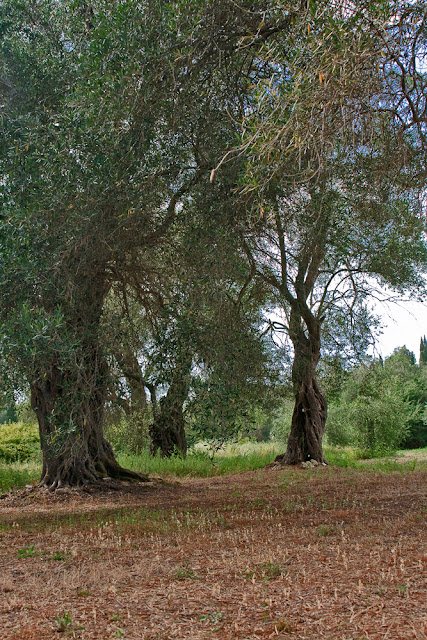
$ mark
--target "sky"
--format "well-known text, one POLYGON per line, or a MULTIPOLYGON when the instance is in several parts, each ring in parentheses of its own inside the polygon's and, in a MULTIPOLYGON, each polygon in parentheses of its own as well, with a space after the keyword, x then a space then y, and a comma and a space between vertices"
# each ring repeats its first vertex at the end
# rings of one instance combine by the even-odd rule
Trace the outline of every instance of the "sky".
POLYGON ((376 307, 376 312, 380 314, 384 325, 383 333, 378 340, 376 347, 377 354, 387 358, 397 347, 405 346, 416 355, 417 362, 419 359, 419 350, 420 340, 422 336, 427 335, 427 303, 422 303, 415 301, 392 303, 387 307, 381 304, 376 307))

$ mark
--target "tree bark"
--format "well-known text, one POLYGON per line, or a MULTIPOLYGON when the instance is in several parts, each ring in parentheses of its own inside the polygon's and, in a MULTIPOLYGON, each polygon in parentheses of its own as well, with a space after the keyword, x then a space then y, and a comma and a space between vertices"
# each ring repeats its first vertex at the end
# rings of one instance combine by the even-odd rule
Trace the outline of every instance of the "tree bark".
POLYGON ((98 283, 88 279, 86 289, 80 281, 80 296, 68 310, 69 329, 75 341, 71 350, 73 358, 69 359, 66 348, 62 357, 58 354, 50 359, 52 364, 41 371, 31 384, 31 405, 38 419, 43 460, 43 467, 40 485, 53 490, 66 486, 75 487, 99 483, 104 478, 132 480, 145 480, 145 476, 123 468, 118 464, 111 446, 103 436, 103 420, 106 383, 106 367, 98 340, 99 328, 103 299, 103 287, 96 288, 98 283))
POLYGON ((120 350, 116 349, 115 357, 125 377, 131 395, 129 408, 131 413, 137 413, 142 415, 146 414, 148 409, 145 388, 145 383, 137 357, 129 347, 124 347, 120 350))
POLYGON ((320 355, 320 322, 311 316, 307 325, 297 310, 293 309, 291 313, 290 330, 290 336, 294 346, 294 360, 292 370, 292 378, 295 394, 295 403, 292 417, 291 430, 288 440, 286 453, 277 456, 276 461, 284 465, 295 465, 307 461, 316 461, 320 464, 326 464, 322 447, 322 440, 326 424, 327 412, 327 404, 326 399, 317 381, 316 370, 320 355))
POLYGON ((187 452, 187 443, 185 431, 185 422, 183 412, 183 405, 188 396, 189 386, 189 366, 180 367, 175 373, 167 393, 160 401, 157 413, 149 430, 151 441, 150 449, 153 456, 159 451, 162 457, 170 457, 173 453, 178 452, 185 456, 187 452))

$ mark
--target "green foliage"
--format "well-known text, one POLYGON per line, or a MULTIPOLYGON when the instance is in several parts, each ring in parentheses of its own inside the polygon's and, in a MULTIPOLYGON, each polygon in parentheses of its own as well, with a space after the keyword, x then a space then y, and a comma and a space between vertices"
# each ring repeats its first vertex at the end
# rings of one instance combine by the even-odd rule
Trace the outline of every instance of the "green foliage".
POLYGON ((66 611, 64 610, 60 615, 56 615, 55 618, 58 626, 58 630, 59 632, 63 632, 70 628, 73 625, 70 611, 66 611))
POLYGON ((424 404, 424 409, 421 413, 419 412, 415 413, 412 418, 409 419, 408 424, 408 433, 403 441, 402 446, 407 449, 416 449, 427 446, 427 406, 424 404))
POLYGON ((345 406, 331 404, 328 408, 328 415, 326 431, 326 438, 329 445, 345 447, 356 443, 356 435, 354 429, 354 425, 349 421, 348 411, 345 406))
POLYGON ((420 341, 420 358, 419 363, 420 361, 420 366, 423 366, 427 364, 427 341, 426 336, 423 336, 420 341))
POLYGON ((283 443, 287 441, 291 428, 292 417, 294 405, 294 402, 292 398, 286 398, 274 412, 273 416, 271 435, 272 440, 283 443))
POLYGON ((149 414, 136 412, 129 415, 122 415, 116 423, 107 424, 105 430, 105 435, 115 451, 122 453, 139 454, 144 450, 149 448, 150 439, 149 438, 148 428, 152 418, 149 414))
POLYGON ((191 431, 191 437, 195 442, 205 439, 215 443, 218 448, 229 440, 237 439, 243 430, 247 431, 250 427, 250 403, 241 393, 238 385, 220 380, 211 380, 205 382, 201 380, 196 380, 194 386, 194 396, 189 403, 187 409, 187 414, 190 418, 192 424, 191 431))
POLYGON ((334 397, 329 409, 326 435, 329 443, 340 446, 357 445, 369 455, 374 456, 392 452, 400 446, 423 446, 427 441, 427 432, 425 408, 427 401, 426 379, 423 368, 417 367, 414 355, 404 347, 395 350, 393 354, 384 361, 380 360, 355 368, 347 377, 340 394, 334 397))
POLYGON ((356 443, 370 456, 375 457, 388 454, 396 451, 408 432, 407 421, 410 414, 410 409, 405 403, 397 389, 384 388, 379 391, 380 397, 359 396, 348 408, 348 420, 356 434, 356 443))
POLYGON ((26 548, 22 549, 18 549, 18 558, 34 557, 36 554, 34 545, 30 545, 26 548))
POLYGON ((33 423, 13 423, 0 425, 0 460, 7 462, 24 461, 38 458, 40 454, 40 443, 38 426, 33 423))
POLYGON ((342 391, 343 386, 349 374, 349 370, 351 367, 352 361, 346 358, 344 354, 336 354, 331 357, 323 350, 322 357, 318 367, 318 373, 317 377, 322 390, 325 393, 328 403, 337 401, 342 391))
POLYGON ((41 464, 33 461, 24 463, 20 462, 10 463, 2 462, 0 459, 0 493, 5 493, 12 490, 36 483, 40 479, 41 469, 41 464))
POLYGON ((2 410, 0 410, 0 424, 8 423, 17 421, 17 414, 16 407, 17 406, 13 405, 9 407, 2 410))
POLYGON ((28 424, 34 424, 38 421, 35 413, 32 409, 30 399, 28 398, 18 403, 16 407, 18 419, 15 421, 18 422, 28 424))

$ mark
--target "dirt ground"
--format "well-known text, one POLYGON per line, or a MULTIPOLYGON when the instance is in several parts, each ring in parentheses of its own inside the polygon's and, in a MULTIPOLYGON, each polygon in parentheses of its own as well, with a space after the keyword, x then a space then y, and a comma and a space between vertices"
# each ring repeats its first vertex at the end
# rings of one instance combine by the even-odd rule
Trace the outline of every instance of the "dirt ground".
POLYGON ((254 638, 353 640, 408 639, 427 640, 426 556, 427 471, 388 474, 328 467, 311 469, 262 470, 227 477, 163 484, 156 482, 100 492, 61 492, 54 496, 28 489, 0 500, 0 640, 44 640, 65 637, 104 640, 121 637, 127 640, 223 639, 249 640, 254 638))

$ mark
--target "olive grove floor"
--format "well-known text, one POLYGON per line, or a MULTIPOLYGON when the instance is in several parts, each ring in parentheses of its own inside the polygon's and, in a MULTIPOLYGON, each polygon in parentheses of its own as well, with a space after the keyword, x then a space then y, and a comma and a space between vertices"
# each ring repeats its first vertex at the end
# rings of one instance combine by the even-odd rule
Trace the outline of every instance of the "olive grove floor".
POLYGON ((331 468, 264 470, 224 477, 115 487, 99 491, 64 491, 51 495, 31 488, 5 496, 0 503, 0 640, 44 640, 63 637, 104 640, 121 637, 126 640, 180 640, 193 639, 249 640, 260 638, 295 640, 427 640, 426 556, 427 472, 422 469, 385 474, 372 471, 331 468))

